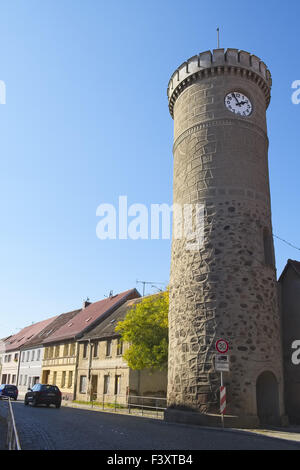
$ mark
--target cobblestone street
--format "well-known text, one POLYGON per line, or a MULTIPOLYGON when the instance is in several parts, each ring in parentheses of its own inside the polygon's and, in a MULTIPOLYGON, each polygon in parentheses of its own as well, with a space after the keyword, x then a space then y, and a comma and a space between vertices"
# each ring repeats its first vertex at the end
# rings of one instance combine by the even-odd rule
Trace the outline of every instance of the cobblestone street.
MULTIPOLYGON (((210 450, 221 449, 272 449, 277 450, 300 449, 300 443, 271 438, 237 431, 208 429, 199 427, 173 424, 158 420, 91 411, 64 407, 60 409, 52 408, 26 406, 20 401, 12 404, 14 411, 22 449, 27 450, 58 450, 62 449, 71 450, 79 449, 118 450, 187 450, 206 449, 210 450)), ((0 416, 5 416, 7 403, 0 401, 0 416)))

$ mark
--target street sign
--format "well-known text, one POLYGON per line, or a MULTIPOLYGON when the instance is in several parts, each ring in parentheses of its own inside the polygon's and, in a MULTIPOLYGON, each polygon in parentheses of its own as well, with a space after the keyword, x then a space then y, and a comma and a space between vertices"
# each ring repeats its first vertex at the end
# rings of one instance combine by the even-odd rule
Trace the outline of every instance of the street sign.
POLYGON ((228 350, 229 346, 227 341, 223 339, 219 339, 216 343, 216 347, 217 351, 221 354, 225 354, 228 350))
POLYGON ((229 355, 224 354, 220 354, 215 356, 215 369, 216 371, 225 372, 223 371, 227 372, 230 370, 229 367, 229 355))
POLYGON ((223 416, 225 414, 226 408, 226 388, 225 386, 221 386, 220 389, 220 412, 223 416))

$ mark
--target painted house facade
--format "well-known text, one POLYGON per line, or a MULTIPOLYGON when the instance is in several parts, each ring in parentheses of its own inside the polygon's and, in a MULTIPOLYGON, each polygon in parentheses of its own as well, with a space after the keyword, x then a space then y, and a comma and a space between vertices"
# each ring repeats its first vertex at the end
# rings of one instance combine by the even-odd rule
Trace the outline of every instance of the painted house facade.
POLYGON ((167 389, 167 371, 162 372, 158 371, 152 373, 147 370, 143 370, 139 371, 130 369, 123 357, 124 353, 129 346, 128 343, 122 343, 120 335, 115 330, 117 324, 124 319, 129 310, 142 300, 142 298, 129 300, 108 316, 102 323, 85 335, 79 342, 79 352, 77 376, 76 399, 86 401, 95 401, 112 403, 116 400, 120 403, 126 403, 128 399, 128 395, 134 396, 161 397, 165 397, 167 389))
POLYGON ((85 334, 94 328, 103 321, 114 311, 128 300, 141 296, 135 288, 127 291, 93 303, 85 302, 81 311, 73 318, 43 341, 43 345, 45 349, 42 365, 42 382, 57 385, 60 389, 62 393, 63 399, 70 400, 74 399, 77 386, 77 372, 80 350, 78 344, 78 340, 85 334))
POLYGON ((65 313, 58 316, 37 335, 27 342, 25 344, 21 349, 20 354, 20 360, 18 384, 19 396, 24 397, 28 389, 33 387, 33 385, 42 381, 42 366, 45 350, 43 345, 43 341, 56 331, 68 321, 70 321, 73 317, 79 313, 81 309, 80 309, 65 313))
POLYGON ((41 371, 43 350, 43 346, 38 348, 27 349, 20 352, 20 362, 19 367, 18 382, 19 396, 21 397, 25 396, 28 388, 32 388, 36 383, 39 383, 41 371))
POLYGON ((2 361, 1 374, 1 384, 10 384, 17 385, 18 366, 19 362, 19 351, 15 350, 13 350, 2 354, 1 363, 2 361))
POLYGON ((42 321, 24 328, 18 333, 8 338, 4 343, 4 348, 5 350, 2 354, 2 359, 1 382, 3 385, 4 383, 9 384, 18 385, 18 381, 20 362, 20 351, 23 346, 38 334, 53 321, 55 317, 42 321))

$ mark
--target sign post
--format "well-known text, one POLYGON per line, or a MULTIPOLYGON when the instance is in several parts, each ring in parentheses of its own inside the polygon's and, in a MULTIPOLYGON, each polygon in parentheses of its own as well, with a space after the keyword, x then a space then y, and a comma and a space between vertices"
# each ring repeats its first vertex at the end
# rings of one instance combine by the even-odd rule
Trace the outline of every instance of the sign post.
POLYGON ((221 416, 222 426, 224 429, 224 416, 226 409, 226 388, 223 383, 223 371, 229 371, 229 356, 226 354, 228 350, 229 346, 227 340, 221 339, 216 342, 216 349, 219 354, 215 356, 215 367, 216 371, 220 371, 220 377, 221 381, 220 388, 220 412, 221 416))

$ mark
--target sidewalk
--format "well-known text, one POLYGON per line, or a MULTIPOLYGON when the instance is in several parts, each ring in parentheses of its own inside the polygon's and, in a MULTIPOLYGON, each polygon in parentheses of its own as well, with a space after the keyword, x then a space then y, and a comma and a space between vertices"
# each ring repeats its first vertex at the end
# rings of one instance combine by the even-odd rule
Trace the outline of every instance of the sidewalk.
POLYGON ((271 437, 274 438, 282 439, 291 441, 300 442, 300 426, 290 426, 286 427, 279 428, 261 429, 239 429, 239 431, 245 431, 250 432, 254 434, 271 437))
POLYGON ((164 415, 162 411, 152 411, 145 409, 137 409, 133 407, 129 411, 127 407, 125 408, 119 408, 118 405, 115 411, 114 407, 107 407, 106 405, 103 409, 102 405, 93 405, 88 404, 86 405, 81 403, 77 403, 70 401, 62 400, 62 406, 73 408, 82 409, 92 411, 128 415, 162 420, 164 419, 164 415))

